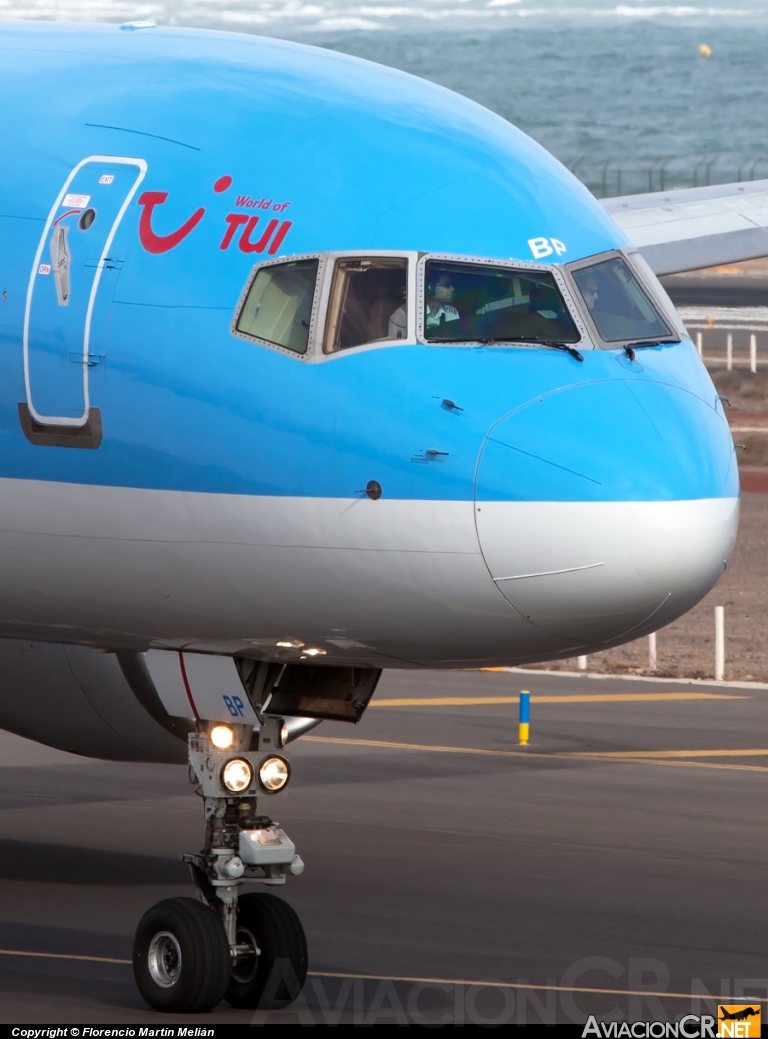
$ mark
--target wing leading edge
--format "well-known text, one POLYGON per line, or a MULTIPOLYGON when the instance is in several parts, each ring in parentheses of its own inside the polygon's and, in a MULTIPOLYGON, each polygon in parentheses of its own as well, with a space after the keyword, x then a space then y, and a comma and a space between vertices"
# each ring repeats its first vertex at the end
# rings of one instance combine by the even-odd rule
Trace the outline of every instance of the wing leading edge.
POLYGON ((602 205, 640 251, 656 274, 660 276, 768 256, 768 180, 745 182, 627 196, 600 200, 602 205))

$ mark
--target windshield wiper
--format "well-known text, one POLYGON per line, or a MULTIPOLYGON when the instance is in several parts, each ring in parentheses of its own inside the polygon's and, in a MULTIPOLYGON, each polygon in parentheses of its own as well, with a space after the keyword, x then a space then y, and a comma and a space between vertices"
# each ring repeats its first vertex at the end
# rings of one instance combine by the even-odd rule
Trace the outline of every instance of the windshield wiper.
POLYGON ((559 342, 536 340, 538 342, 542 345, 548 347, 562 350, 567 352, 579 362, 583 362, 584 358, 580 351, 573 346, 569 344, 559 342))
POLYGON ((545 340, 530 336, 524 337, 506 337, 497 339, 493 338, 478 338, 479 344, 486 345, 500 343, 500 344, 514 342, 538 344, 542 346, 562 350, 567 352, 577 360, 583 363, 584 357, 574 346, 562 342, 545 340))
POLYGON ((475 342, 481 345, 488 345, 512 343, 529 343, 566 351, 578 361, 583 362, 583 355, 574 347, 565 343, 540 339, 529 336, 509 337, 500 338, 486 337, 478 337, 474 339, 439 338, 429 338, 428 343, 463 343, 470 344, 475 342))
POLYGON ((648 348, 653 348, 665 345, 675 345, 681 342, 681 340, 662 340, 655 339, 651 340, 641 341, 626 344, 621 348, 625 350, 648 348))
POLYGON ((681 340, 657 340, 641 341, 628 344, 624 344, 622 348, 630 361, 635 361, 635 349, 654 348, 664 345, 674 345, 682 341, 681 340))

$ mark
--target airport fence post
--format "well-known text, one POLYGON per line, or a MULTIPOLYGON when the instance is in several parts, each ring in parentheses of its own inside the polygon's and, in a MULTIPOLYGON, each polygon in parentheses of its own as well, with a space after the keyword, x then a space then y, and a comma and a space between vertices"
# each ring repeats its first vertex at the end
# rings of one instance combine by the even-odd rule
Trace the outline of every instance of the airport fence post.
POLYGON ((587 655, 581 655, 577 657, 577 665, 579 670, 586 671, 587 669, 587 655))
POLYGON ((649 634, 648 639, 649 669, 653 671, 657 670, 657 647, 656 632, 649 634))
POLYGON ((703 340, 701 332, 697 332, 696 339, 696 344, 698 353, 700 357, 703 357, 703 340))
POLYGON ((755 334, 750 334, 750 369, 752 373, 757 373, 757 346, 755 334))
POLYGON ((726 347, 726 368, 730 371, 733 367, 733 337, 731 333, 727 334, 726 347))
POLYGON ((724 606, 715 606, 715 681, 723 681, 724 677, 725 655, 724 606))
POLYGON ((528 745, 529 735, 530 709, 530 695, 528 690, 524 690, 520 692, 519 701, 519 745, 524 746, 528 745))

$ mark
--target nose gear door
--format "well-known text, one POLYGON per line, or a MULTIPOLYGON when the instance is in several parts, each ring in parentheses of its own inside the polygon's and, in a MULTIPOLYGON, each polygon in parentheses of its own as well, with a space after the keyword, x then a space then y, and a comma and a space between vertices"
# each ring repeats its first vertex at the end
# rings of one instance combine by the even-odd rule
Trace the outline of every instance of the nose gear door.
POLYGON ((33 420, 46 426, 80 428, 88 422, 90 408, 89 369, 100 361, 104 351, 112 296, 122 260, 112 255, 115 235, 127 208, 148 168, 144 159, 96 155, 85 158, 69 173, 50 211, 35 256, 27 293, 23 340, 23 355, 27 406, 33 420))

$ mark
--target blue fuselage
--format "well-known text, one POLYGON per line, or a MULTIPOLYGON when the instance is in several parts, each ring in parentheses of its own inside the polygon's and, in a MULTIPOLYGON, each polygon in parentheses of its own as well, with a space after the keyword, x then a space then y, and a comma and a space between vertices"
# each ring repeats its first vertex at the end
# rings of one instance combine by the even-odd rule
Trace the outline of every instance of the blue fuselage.
POLYGON ((557 161, 507 122, 458 95, 403 74, 323 50, 229 34, 29 24, 1 28, 0 203, 0 563, 3 634, 143 647, 180 645, 269 656, 281 635, 323 641, 329 661, 356 653, 367 660, 451 665, 539 659, 620 641, 666 623, 706 592, 721 570, 735 534, 738 482, 731 438, 713 385, 688 339, 640 351, 632 363, 622 349, 582 349, 584 360, 547 347, 397 342, 329 357, 294 357, 231 334, 234 311, 253 264, 279 256, 383 250, 527 261, 542 257, 564 264, 629 245, 588 192, 557 161), (622 551, 661 552, 660 565, 628 562, 628 574, 649 586, 623 608, 616 597, 629 582, 618 561, 608 590, 542 585, 532 614, 501 582, 610 566, 600 555, 603 525, 621 532, 622 551), (86 447, 44 440, 56 423, 77 425, 91 411, 99 415, 100 436, 86 447), (699 552, 666 587, 663 560, 689 531, 699 552), (505 523, 521 554, 511 575, 491 559, 505 523), (592 625, 545 619, 548 597, 594 617, 592 625), (66 281, 53 282, 55 228, 70 245, 66 281), (474 557, 478 591, 450 556, 474 557), (484 503, 501 510, 487 531, 477 517, 484 503), (371 479, 383 488, 380 502, 361 494, 371 479), (557 527, 542 535, 542 517, 557 513, 557 527), (350 533, 347 509, 366 518, 350 533), (88 208, 97 213, 92 227, 79 226, 88 208))

